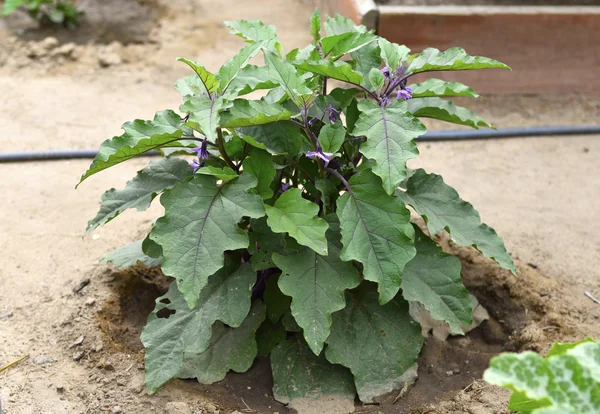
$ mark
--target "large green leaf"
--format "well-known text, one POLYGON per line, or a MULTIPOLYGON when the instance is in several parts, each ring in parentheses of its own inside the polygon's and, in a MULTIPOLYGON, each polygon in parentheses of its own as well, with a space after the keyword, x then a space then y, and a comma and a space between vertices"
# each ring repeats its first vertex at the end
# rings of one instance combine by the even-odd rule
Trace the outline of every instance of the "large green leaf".
POLYGON ((344 54, 351 53, 362 48, 372 42, 377 42, 378 37, 370 33, 348 32, 340 34, 321 38, 322 49, 325 56, 331 55, 329 59, 336 60, 343 56, 344 54))
POLYGON ((269 74, 269 68, 266 66, 259 67, 254 65, 247 65, 242 69, 231 83, 229 89, 235 91, 237 95, 242 95, 261 89, 271 89, 279 85, 272 80, 269 74))
POLYGON ((280 320, 285 313, 289 311, 291 301, 290 297, 283 294, 278 285, 279 275, 272 275, 267 279, 265 291, 263 297, 263 301, 267 307, 267 317, 274 323, 280 320))
POLYGON ((237 328, 227 327, 220 322, 216 322, 213 327, 213 331, 208 349, 201 353, 193 351, 186 351, 184 358, 184 365, 177 375, 181 378, 196 378, 200 383, 211 384, 224 379, 228 371, 232 370, 239 373, 246 372, 251 366, 257 354, 256 332, 265 318, 265 306, 259 301, 255 301, 248 315, 241 325, 237 328))
POLYGON ((287 339, 287 333, 282 323, 280 322, 273 323, 270 319, 265 319, 259 328, 256 333, 256 337, 258 352, 258 356, 269 356, 272 350, 279 344, 287 339))
POLYGON ((430 233, 434 235, 443 230, 447 230, 455 243, 466 246, 473 246, 485 256, 494 260, 502 267, 509 270, 516 275, 516 269, 512 259, 506 250, 504 243, 493 228, 481 223, 480 215, 470 203, 463 201, 455 190, 444 182, 441 176, 427 173, 422 169, 417 169, 408 180, 406 192, 397 191, 397 195, 410 205, 424 218, 430 233))
POLYGON ((325 235, 328 226, 327 222, 317 216, 319 211, 318 205, 302 197, 301 189, 291 188, 282 194, 277 200, 273 206, 265 205, 267 217, 267 223, 275 233, 287 233, 300 244, 308 247, 321 254, 327 255, 327 241, 325 235))
POLYGON ((399 45, 391 42, 384 38, 379 38, 378 42, 381 52, 381 57, 388 67, 390 71, 393 71, 400 66, 407 59, 410 52, 409 48, 403 45, 399 45))
POLYGON ((172 284, 167 294, 157 299, 155 309, 150 315, 142 333, 142 341, 146 349, 145 360, 147 389, 151 394, 168 380, 176 376, 183 364, 185 352, 201 353, 207 350, 213 334, 213 323, 218 320, 237 328, 244 320, 250 309, 251 289, 257 278, 248 263, 238 267, 234 260, 228 260, 227 265, 209 278, 208 284, 203 288, 198 297, 196 306, 190 309, 178 289, 176 284, 172 284))
POLYGON ((321 256, 309 248, 305 248, 293 254, 287 255, 273 254, 273 261, 282 271, 278 284, 283 294, 292 297, 291 310, 293 317, 303 330, 306 341, 312 351, 318 356, 323 348, 325 339, 329 336, 332 321, 331 314, 342 309, 346 306, 344 291, 357 287, 361 280, 360 274, 353 265, 340 259, 339 234, 328 230, 328 256, 321 256))
POLYGON ((156 195, 166 189, 170 188, 177 183, 182 181, 187 177, 192 174, 192 170, 188 163, 184 160, 176 158, 165 158, 158 161, 153 161, 146 167, 138 172, 136 176, 132 180, 128 182, 123 190, 110 189, 102 195, 100 210, 94 218, 88 222, 87 231, 91 231, 98 227, 103 225, 110 221, 128 208, 135 208, 139 211, 143 211, 147 209, 156 195))
POLYGON ((162 247, 164 256, 162 269, 165 274, 176 278, 179 288, 190 307, 196 306, 198 299, 198 295, 207 282, 208 277, 223 267, 223 256, 225 251, 247 248, 249 242, 247 233, 239 228, 236 224, 244 217, 258 218, 264 216, 264 208, 260 196, 249 194, 248 190, 256 186, 256 178, 244 173, 238 178, 218 185, 215 176, 196 175, 191 181, 175 185, 172 189, 165 191, 161 197, 161 203, 165 209, 165 215, 158 219, 150 234, 150 238, 162 247))
POLYGON ((410 85, 412 92, 411 94, 413 98, 417 98, 441 96, 457 96, 480 97, 471 87, 458 82, 449 82, 434 78, 431 78, 416 84, 410 85))
POLYGON ((276 400, 294 407, 294 399, 305 399, 314 400, 329 396, 335 396, 351 402, 354 400, 355 392, 352 376, 347 369, 339 365, 333 365, 328 362, 323 355, 315 356, 307 345, 299 338, 294 338, 282 342, 272 351, 270 360, 273 376, 273 394, 276 400))
POLYGON ((246 158, 243 162, 243 171, 257 178, 257 190, 259 195, 264 199, 270 199, 274 194, 271 188, 271 184, 275 177, 276 171, 273 162, 273 156, 266 151, 258 149, 254 149, 249 157, 246 158))
POLYGON ((269 68, 269 74, 272 80, 281 86, 286 92, 292 101, 299 107, 305 106, 313 92, 310 88, 308 88, 304 79, 300 76, 295 68, 291 63, 284 61, 274 53, 265 51, 264 55, 266 64, 269 68))
POLYGON ((118 268, 122 269, 135 266, 138 262, 149 267, 159 266, 161 264, 162 256, 157 258, 148 256, 143 252, 142 247, 143 240, 139 240, 121 247, 105 255, 100 259, 100 263, 105 264, 111 263, 118 268))
POLYGON ((222 167, 206 166, 201 168, 196 171, 196 175, 197 174, 209 175, 217 178, 217 180, 221 180, 227 182, 232 180, 238 178, 238 174, 232 169, 228 167, 222 167))
POLYGON ((27 0, 5 0, 5 1, 2 8, 2 15, 6 15, 10 14, 15 10, 27 2, 27 0))
POLYGON ((413 226, 415 230, 415 245, 417 252, 416 256, 405 266, 402 276, 402 282, 401 286, 404 298, 408 301, 417 301, 423 305, 433 319, 446 321, 453 335, 463 335, 463 328, 472 325, 472 313, 470 296, 461 279, 461 265, 458 259, 451 255, 444 253, 440 247, 420 230, 417 226, 413 226))
POLYGON ((348 367, 352 372, 359 398, 367 404, 377 397, 402 387, 404 383, 414 380, 416 362, 423 343, 420 326, 411 319, 408 310, 408 303, 398 295, 385 306, 378 305, 378 295, 372 283, 365 282, 355 291, 346 293, 347 308, 333 314, 333 323, 325 352, 328 361, 348 367))
POLYGON ((381 51, 377 42, 371 42, 363 47, 351 53, 351 56, 355 66, 356 71, 362 74, 364 80, 362 85, 369 90, 373 89, 370 83, 368 75, 372 68, 378 68, 382 65, 381 51))
POLYGON ((337 15, 333 17, 328 17, 324 23, 325 30, 329 36, 337 35, 349 32, 365 33, 369 30, 365 26, 361 25, 357 25, 350 19, 339 14, 335 14, 337 15))
MULTIPOLYGON (((178 58, 177 60, 186 64, 192 68, 197 75, 197 79, 201 81, 204 88, 208 95, 212 95, 217 90, 218 86, 218 82, 215 78, 215 76, 198 63, 185 58, 178 58)), ((191 79, 187 84, 191 84, 191 79)))
POLYGON ((244 67, 248 64, 250 59, 256 55, 265 44, 265 41, 258 41, 258 42, 250 44, 243 48, 233 57, 223 64, 216 76, 219 83, 217 91, 222 94, 227 90, 230 84, 237 76, 244 67))
POLYGON ((286 154, 293 156, 310 151, 312 147, 303 134, 300 128, 294 124, 281 122, 250 127, 239 128, 238 131, 242 139, 246 139, 246 137, 250 137, 255 141, 263 145, 267 150, 273 154, 286 154))
POLYGON ((337 214, 340 220, 343 246, 341 257, 344 261, 357 260, 364 265, 364 278, 378 283, 381 304, 388 303, 399 291, 404 267, 416 254, 414 243, 414 230, 410 223, 410 213, 400 198, 385 193, 381 186, 381 180, 369 171, 362 171, 353 176, 349 182, 351 190, 340 197, 337 202, 337 214))
POLYGON ((243 38, 250 43, 257 42, 266 41, 265 47, 269 50, 275 51, 282 56, 283 52, 279 39, 276 34, 276 27, 272 25, 266 25, 261 21, 257 19, 251 20, 243 20, 225 21, 224 24, 231 29, 230 33, 234 34, 243 38))
POLYGON ((319 133, 319 141, 321 144, 323 151, 327 152, 336 153, 342 146, 345 140, 346 134, 346 130, 344 126, 339 121, 334 124, 327 124, 323 126, 319 133))
POLYGON ((286 246, 285 234, 279 233, 274 233, 268 225, 265 217, 251 220, 251 225, 252 231, 249 233, 250 245, 248 249, 252 256, 250 260, 254 271, 264 270, 276 267, 272 260, 272 254, 283 250, 286 246))
POLYGON ((266 124, 284 120, 290 120, 291 114, 284 108, 277 104, 268 104, 261 100, 234 99, 232 108, 220 114, 220 126, 227 128, 231 128, 252 126, 266 124))
POLYGON ((561 353, 550 356, 546 359, 535 353, 530 351, 519 354, 506 353, 492 359, 490 363, 490 368, 484 372, 484 379, 489 383, 505 387, 514 392, 509 406, 510 410, 522 413, 543 414, 594 414, 600 412, 600 343, 585 341, 561 353))
POLYGON ((139 155, 145 152, 159 148, 166 145, 173 146, 177 146, 177 142, 182 136, 182 130, 183 122, 179 115, 172 111, 168 110, 156 113, 153 121, 136 120, 132 122, 128 122, 123 125, 124 134, 105 141, 101 144, 98 155, 94 159, 87 171, 81 176, 80 183, 90 176, 98 172, 139 155))
POLYGON ((302 70, 316 74, 343 81, 359 85, 363 82, 363 76, 359 73, 353 70, 350 64, 342 61, 332 62, 328 60, 322 60, 318 61, 314 61, 292 62, 293 65, 302 70))
POLYGON ((407 102, 400 100, 396 100, 386 107, 381 107, 370 101, 364 100, 357 103, 361 114, 351 134, 355 136, 366 136, 367 140, 360 148, 361 153, 366 157, 377 161, 372 171, 382 179, 383 187, 388 194, 392 193, 406 176, 407 170, 406 164, 409 159, 416 157, 419 152, 413 139, 427 132, 425 126, 408 112, 407 102))
POLYGON ((414 74, 422 72, 439 71, 476 70, 476 69, 499 68, 510 69, 507 65, 496 60, 480 56, 471 56, 466 53, 465 50, 459 47, 454 47, 442 52, 435 48, 427 48, 417 55, 412 61, 407 70, 407 74, 414 74))
POLYGON ((437 97, 412 99, 408 101, 408 110, 416 117, 424 117, 436 119, 456 124, 469 126, 478 129, 478 127, 493 127, 484 120, 484 119, 476 115, 471 111, 463 107, 457 106, 451 101, 447 101, 437 97))
POLYGON ((217 140, 217 129, 220 125, 220 121, 221 117, 220 112, 232 107, 233 103, 221 97, 212 98, 204 95, 193 95, 186 97, 186 101, 180 107, 181 111, 190 114, 187 125, 189 125, 203 133, 209 141, 214 142, 217 140))

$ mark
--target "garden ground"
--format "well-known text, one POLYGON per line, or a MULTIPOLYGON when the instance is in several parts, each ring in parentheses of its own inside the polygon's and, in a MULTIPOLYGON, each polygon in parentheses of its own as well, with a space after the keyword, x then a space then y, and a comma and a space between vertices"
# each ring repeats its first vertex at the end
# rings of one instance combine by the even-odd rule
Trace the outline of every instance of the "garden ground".
MULTIPOLYGON (((143 392, 143 358, 138 333, 166 281, 159 272, 140 268, 120 273, 97 262, 104 253, 139 238, 152 219, 160 214, 159 204, 144 213, 128 212, 94 233, 85 235, 86 222, 97 212, 101 193, 111 187, 119 188, 149 161, 142 157, 92 177, 77 190, 73 188, 90 160, 0 164, 0 339, 0 366, 27 354, 30 358, 0 374, 0 405, 6 414, 35 413, 173 413, 288 412, 285 407, 271 399, 269 363, 260 360, 246 375, 231 374, 224 382, 211 387, 174 379, 151 397, 143 392)), ((600 337, 600 305, 585 297, 584 291, 600 298, 600 220, 595 216, 600 207, 600 140, 594 136, 427 143, 420 143, 421 158, 412 164, 440 174, 479 210, 484 220, 503 237, 518 266, 520 278, 515 279, 469 250, 444 245, 463 259, 465 283, 490 312, 492 319, 465 338, 456 338, 444 343, 429 339, 420 362, 420 381, 396 400, 397 394, 384 399, 381 406, 356 406, 356 412, 413 413, 504 413, 508 393, 477 380, 491 355, 502 350, 547 350, 552 340, 574 340, 585 335, 600 337)), ((187 56, 214 69, 244 44, 228 33, 221 20, 258 17, 276 26, 287 49, 307 43, 307 22, 316 3, 298 0, 215 0, 81 1, 89 20, 80 31, 63 33, 33 31, 24 15, 0 21, 0 151, 96 147, 105 139, 118 134, 120 124, 131 119, 152 117, 155 111, 179 106, 179 98, 171 85, 175 79, 189 73, 184 65, 175 63, 175 56, 187 56)), ((472 102, 470 106, 499 127, 557 124, 594 124, 600 117, 600 98, 557 95, 540 96, 496 95, 472 102)), ((347 412, 332 400, 306 406, 304 412, 347 412)))

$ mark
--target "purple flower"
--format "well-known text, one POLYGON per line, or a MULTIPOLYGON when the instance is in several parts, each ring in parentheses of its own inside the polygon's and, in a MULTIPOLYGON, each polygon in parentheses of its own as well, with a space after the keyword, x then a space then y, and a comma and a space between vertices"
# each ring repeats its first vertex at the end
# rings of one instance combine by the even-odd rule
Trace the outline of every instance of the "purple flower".
POLYGON ((385 78, 389 79, 391 74, 390 72, 390 68, 386 65, 381 70, 381 71, 385 78))
POLYGON ((288 184, 285 183, 281 185, 281 191, 282 193, 288 190, 291 186, 292 185, 288 184))
POLYGON ((190 165, 192 168, 194 173, 200 168, 203 166, 204 162, 205 161, 200 162, 199 160, 195 158, 190 164, 190 165))
POLYGON ((340 117, 340 113, 342 112, 337 110, 330 104, 327 109, 329 118, 329 120, 331 123, 335 123, 340 117))
POLYGON ((319 158, 324 161, 326 166, 330 161, 333 154, 333 153, 328 152, 324 152, 321 150, 317 150, 319 151, 311 151, 306 154, 306 157, 309 158, 313 159, 315 158, 319 158))
POLYGON ((405 100, 405 101, 411 99, 412 97, 412 95, 411 95, 413 91, 412 88, 406 87, 407 88, 402 88, 399 90, 398 90, 396 98, 399 99, 401 98, 405 100))
POLYGON ((192 149, 192 151, 196 152, 198 157, 202 160, 204 160, 208 159, 209 155, 208 151, 207 150, 207 139, 205 138, 202 143, 200 147, 196 147, 192 149))

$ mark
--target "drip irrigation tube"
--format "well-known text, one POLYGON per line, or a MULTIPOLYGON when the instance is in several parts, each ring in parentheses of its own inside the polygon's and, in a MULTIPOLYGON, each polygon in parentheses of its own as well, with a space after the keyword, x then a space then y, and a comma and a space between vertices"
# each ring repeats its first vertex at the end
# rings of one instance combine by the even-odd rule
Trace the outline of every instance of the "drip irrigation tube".
MULTIPOLYGON (((507 128, 495 130, 475 130, 471 131, 465 130, 431 131, 418 138, 417 141, 445 141, 456 140, 489 139, 547 136, 585 135, 596 134, 600 135, 600 125, 591 125, 589 126, 546 126, 522 128, 507 128)), ((93 158, 98 154, 98 150, 94 149, 65 149, 63 150, 31 151, 0 153, 0 163, 50 160, 73 159, 89 159, 93 158)), ((143 156, 153 156, 161 154, 156 151, 147 151, 143 156)))

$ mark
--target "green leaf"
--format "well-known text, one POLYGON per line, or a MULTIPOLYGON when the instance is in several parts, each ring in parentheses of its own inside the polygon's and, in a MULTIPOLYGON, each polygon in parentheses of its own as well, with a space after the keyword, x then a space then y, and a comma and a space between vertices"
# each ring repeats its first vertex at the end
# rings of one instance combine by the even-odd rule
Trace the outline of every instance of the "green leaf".
POLYGON ((248 315, 242 324, 237 328, 226 327, 220 322, 216 322, 213 328, 213 332, 208 349, 202 353, 186 350, 183 367, 179 372, 177 376, 181 378, 196 378, 200 383, 210 384, 223 380, 230 369, 239 373, 245 372, 250 368, 257 354, 256 332, 265 318, 265 306, 259 301, 255 301, 248 315))
POLYGON ((334 88, 328 95, 335 99, 339 104, 340 110, 345 110, 350 105, 357 95, 365 93, 359 89, 355 88, 334 88))
POLYGON ((271 185, 275 177, 276 171, 273 162, 273 157, 266 151, 256 149, 251 152, 253 153, 243 161, 243 171, 253 176, 257 179, 257 190, 259 195, 264 199, 270 199, 274 194, 271 185))
MULTIPOLYGON (((204 88, 208 95, 212 95, 213 93, 217 91, 218 86, 218 82, 213 74, 208 71, 202 66, 196 62, 189 60, 185 58, 177 58, 177 60, 186 64, 192 68, 197 75, 197 79, 201 81, 204 88)), ((192 83, 189 81, 188 85, 192 83)))
POLYGON ((328 60, 320 60, 316 61, 298 61, 292 62, 293 65, 302 70, 314 73, 315 74, 359 85, 363 82, 363 76, 359 73, 354 71, 349 63, 342 61, 333 62, 328 60))
POLYGON ((382 65, 381 53, 378 42, 372 42, 359 49, 351 53, 351 56, 355 66, 355 70, 361 74, 364 79, 362 85, 369 90, 374 89, 368 78, 368 74, 372 68, 378 68, 382 65))
POLYGON ((291 188, 280 196, 273 206, 265 205, 267 217, 267 223, 275 233, 287 233, 292 237, 300 244, 308 247, 321 254, 327 255, 327 241, 325 235, 328 225, 323 219, 317 217, 319 210, 319 206, 311 201, 302 198, 301 190, 295 188, 291 188))
POLYGON ((282 271, 278 284, 283 294, 292 297, 291 308, 292 315, 302 329, 307 343, 316 356, 323 348, 325 339, 329 336, 332 321, 331 314, 342 309, 346 306, 344 291, 358 286, 361 280, 360 274, 353 265, 340 259, 340 248, 336 245, 339 241, 339 235, 328 231, 328 256, 322 256, 307 247, 291 255, 273 254, 273 261, 282 271))
POLYGON ((472 313, 470 296, 461 279, 461 265, 458 259, 451 255, 444 253, 440 247, 420 230, 417 225, 413 225, 415 232, 415 246, 417 250, 416 256, 405 266, 402 276, 402 282, 401 286, 404 299, 421 303, 430 314, 433 319, 446 321, 453 335, 463 335, 463 328, 472 325, 472 313))
POLYGON ((331 55, 331 59, 336 60, 348 53, 351 53, 358 50, 371 43, 377 41, 378 37, 370 33, 348 32, 342 34, 330 36, 321 39, 322 48, 325 56, 331 55))
POLYGON ((568 351, 573 348, 574 348, 580 344, 588 342, 594 342, 591 337, 587 337, 582 340, 570 343, 563 343, 557 342, 553 343, 551 348, 546 357, 547 358, 554 356, 564 355, 568 351))
POLYGON ((509 409, 536 414, 560 413, 571 414, 600 413, 600 343, 586 341, 566 350, 560 354, 556 354, 545 359, 533 352, 528 351, 521 354, 506 353, 492 359, 490 363, 490 368, 485 371, 484 380, 492 384, 506 387, 514 392, 509 409))
POLYGON ((145 152, 159 148, 166 145, 177 146, 176 142, 181 138, 183 134, 181 130, 183 123, 179 115, 172 111, 167 110, 156 113, 153 121, 136 120, 132 122, 128 122, 123 125, 124 134, 105 141, 101 144, 98 155, 94 159, 87 171, 81 177, 79 184, 91 175, 139 155, 145 152))
POLYGON ((425 126, 408 112, 407 103, 401 100, 396 100, 384 108, 370 101, 364 100, 357 103, 361 114, 351 133, 354 136, 366 136, 367 140, 360 148, 360 152, 366 157, 375 160, 376 164, 373 168, 373 172, 382 178, 384 190, 390 195, 406 177, 407 171, 406 163, 410 159, 416 157, 419 152, 413 139, 427 132, 425 126))
POLYGON ((195 95, 191 96, 187 96, 184 104, 180 106, 180 111, 190 114, 187 125, 189 125, 203 133, 210 142, 215 142, 217 138, 217 128, 219 128, 221 116, 220 112, 231 107, 233 103, 225 100, 220 97, 213 99, 207 96, 201 95, 202 96, 195 95))
POLYGON ((247 234, 236 225, 244 217, 258 218, 264 215, 263 203, 259 196, 249 194, 248 190, 256 186, 256 179, 248 174, 243 174, 237 179, 217 185, 215 177, 196 174, 191 181, 178 184, 161 195, 161 203, 165 209, 165 215, 158 219, 150 234, 150 238, 162 247, 164 256, 162 269, 165 274, 176 278, 179 287, 190 308, 198 303, 198 295, 207 282, 208 277, 224 266, 223 258, 225 250, 234 250, 248 247, 249 242, 247 234))
POLYGON ((189 352, 202 353, 208 349, 213 335, 213 323, 218 320, 234 327, 240 326, 250 311, 251 290, 256 278, 248 263, 238 268, 234 260, 229 260, 225 267, 211 277, 196 299, 197 305, 191 310, 175 284, 172 284, 167 294, 157 299, 155 309, 149 316, 147 325, 143 329, 141 338, 145 348, 146 383, 149 393, 153 393, 165 382, 177 375, 184 362, 184 353, 189 352))
POLYGON ((473 89, 468 86, 458 82, 447 82, 439 79, 431 78, 423 82, 411 85, 409 86, 413 91, 411 94, 413 98, 417 98, 441 96, 457 96, 480 97, 473 89))
POLYGON ((412 61, 407 70, 406 74, 414 74, 423 72, 438 71, 475 70, 477 69, 498 68, 511 69, 508 66, 496 60, 480 56, 471 56, 466 53, 465 50, 459 47, 454 47, 442 52, 435 48, 427 48, 417 55, 412 61))
POLYGON ((412 320, 408 312, 408 303, 398 295, 385 306, 378 305, 378 296, 373 284, 363 283, 357 290, 346 293, 346 308, 334 314, 330 337, 325 341, 328 345, 324 354, 330 362, 348 367, 354 376, 354 380, 360 400, 370 404, 377 397, 402 387, 404 383, 413 379, 416 372, 415 365, 423 343, 420 326, 412 320))
POLYGON ((424 218, 430 233, 434 235, 446 229, 455 243, 461 245, 474 247, 486 257, 493 259, 502 267, 509 270, 516 275, 516 269, 512 259, 508 253, 502 240, 491 227, 481 223, 480 215, 470 203, 463 201, 455 190, 444 182, 441 176, 427 173, 422 169, 417 169, 407 182, 407 192, 397 191, 397 195, 410 205, 424 218))
POLYGON ((354 174, 349 183, 351 189, 339 198, 337 204, 337 213, 341 226, 343 249, 340 255, 343 261, 357 260, 364 265, 364 278, 378 283, 381 304, 389 303, 400 289, 402 272, 405 266, 416 254, 414 243, 414 230, 410 223, 410 213, 400 198, 385 193, 382 188, 380 179, 368 170, 354 174))
POLYGON ((309 142, 305 138, 301 129, 297 126, 290 123, 272 123, 251 127, 247 127, 236 129, 240 134, 241 138, 245 140, 250 137, 256 142, 262 144, 271 154, 287 154, 291 156, 295 156, 301 153, 305 153, 312 149, 309 142))
POLYGON ((127 182, 125 188, 121 190, 112 189, 105 192, 102 197, 100 210, 94 218, 88 222, 87 231, 91 231, 98 227, 107 223, 129 208, 135 208, 139 211, 143 211, 147 209, 156 195, 165 190, 182 181, 192 174, 192 170, 188 163, 184 160, 176 158, 165 158, 158 161, 151 161, 149 165, 138 172, 136 176, 132 180, 127 182))
POLYGON ((388 67, 390 71, 394 71, 407 59, 410 52, 409 48, 403 45, 399 45, 391 42, 384 38, 379 38, 378 42, 381 52, 381 57, 388 67))
POLYGON ((342 124, 339 121, 334 124, 327 124, 320 130, 319 135, 319 141, 322 145, 323 151, 327 152, 336 153, 342 146, 345 140, 346 130, 342 124))
POLYGON ((243 95, 261 89, 271 89, 277 87, 277 83, 273 82, 269 75, 269 68, 266 66, 259 67, 254 65, 247 65, 242 69, 231 83, 229 89, 234 91, 238 95, 243 95))
POLYGON ((121 247, 103 256, 99 262, 102 264, 107 264, 111 263, 118 268, 122 269, 135 266, 138 262, 148 267, 160 266, 163 257, 154 258, 146 255, 142 250, 142 244, 143 240, 139 240, 121 247))
POLYGON ((219 83, 217 91, 222 94, 227 90, 229 85, 237 76, 244 67, 248 64, 250 59, 256 55, 265 44, 264 40, 259 42, 253 43, 243 48, 232 58, 223 64, 216 76, 219 83))
POLYGON ((336 16, 327 18, 324 24, 327 34, 331 36, 343 34, 347 32, 365 33, 369 30, 365 26, 361 25, 357 25, 350 19, 343 16, 337 13, 336 16))
POLYGON ((142 241, 141 248, 142 252, 148 256, 152 258, 160 258, 162 262, 162 247, 150 239, 148 234, 142 241))
POLYGON ((283 55, 282 47, 276 33, 276 27, 272 25, 266 25, 261 21, 257 19, 251 20, 243 20, 225 21, 224 24, 231 29, 230 33, 241 37, 250 43, 257 42, 265 42, 265 47, 269 50, 276 51, 278 54, 283 55))
POLYGON ((11 14, 15 10, 25 4, 28 0, 5 0, 3 6, 2 11, 2 15, 6 16, 7 15, 11 14))
POLYGON ((321 17, 320 13, 318 9, 315 9, 311 17, 310 22, 310 28, 311 36, 313 39, 312 45, 317 45, 321 37, 320 33, 321 27, 321 17))
POLYGON ((330 212, 334 211, 334 207, 336 202, 339 197, 339 191, 335 185, 333 184, 332 179, 320 179, 315 182, 315 186, 317 190, 321 193, 323 202, 324 209, 330 212))
POLYGON ((252 231, 249 233, 250 245, 248 249, 252 256, 250 260, 252 264, 253 270, 257 271, 264 270, 276 267, 271 258, 272 253, 282 251, 286 246, 285 234, 279 233, 274 233, 267 224, 266 218, 252 219, 251 224, 252 231))
POLYGON ((375 90, 378 90, 382 88, 385 82, 385 78, 383 74, 380 70, 379 68, 372 68, 369 73, 369 81, 372 86, 375 90))
POLYGON ((197 170, 196 174, 201 174, 206 175, 213 176, 222 181, 227 182, 232 180, 238 178, 238 174, 232 169, 228 167, 222 167, 206 166, 197 170))
POLYGON ((286 92, 292 101, 299 107, 303 107, 307 102, 309 98, 313 93, 311 89, 306 86, 306 82, 298 73, 292 64, 284 61, 274 53, 265 51, 264 55, 266 64, 269 68, 269 74, 272 80, 281 86, 286 92))
POLYGON ((471 111, 463 107, 457 106, 453 102, 444 100, 437 97, 410 99, 408 102, 408 110, 416 117, 424 117, 436 119, 456 124, 469 126, 478 129, 478 127, 493 127, 484 120, 484 119, 476 115, 471 111))
POLYGON ((289 312, 291 300, 289 296, 284 295, 281 291, 278 285, 279 275, 273 275, 267 279, 265 292, 263 298, 264 303, 267 307, 267 317, 274 323, 280 320, 285 313, 289 312))
POLYGON ((285 328, 281 322, 273 323, 269 319, 265 319, 261 326, 259 328, 256 333, 256 337, 258 352, 258 356, 268 356, 277 345, 286 340, 287 335, 285 328))
POLYGON ((174 85, 176 90, 180 93, 181 96, 185 98, 185 97, 195 95, 201 95, 206 93, 206 89, 200 78, 196 75, 189 75, 177 80, 174 85))
POLYGON ((329 396, 341 397, 346 400, 353 401, 355 392, 351 374, 347 369, 338 365, 333 365, 328 362, 323 355, 315 356, 304 342, 298 338, 294 338, 281 343, 271 352, 271 367, 273 375, 273 394, 276 400, 285 404, 290 404, 293 408, 295 399, 305 399, 314 400, 329 396))
POLYGON ((284 108, 277 104, 269 104, 261 100, 234 99, 232 108, 220 114, 220 126, 227 128, 232 128, 252 126, 271 123, 284 120, 290 120, 291 114, 284 108))

